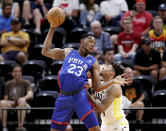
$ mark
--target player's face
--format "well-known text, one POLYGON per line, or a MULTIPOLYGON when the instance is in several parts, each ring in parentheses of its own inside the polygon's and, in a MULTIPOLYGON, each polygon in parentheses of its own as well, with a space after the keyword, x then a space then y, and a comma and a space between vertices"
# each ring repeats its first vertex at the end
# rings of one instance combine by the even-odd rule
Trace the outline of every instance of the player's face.
POLYGON ((109 65, 107 66, 103 66, 101 69, 101 75, 103 78, 112 77, 110 78, 114 77, 114 73, 115 75, 114 70, 112 66, 113 65, 109 65))
POLYGON ((91 36, 88 36, 88 37, 84 39, 84 46, 88 53, 91 53, 94 49, 96 42, 95 38, 91 36))

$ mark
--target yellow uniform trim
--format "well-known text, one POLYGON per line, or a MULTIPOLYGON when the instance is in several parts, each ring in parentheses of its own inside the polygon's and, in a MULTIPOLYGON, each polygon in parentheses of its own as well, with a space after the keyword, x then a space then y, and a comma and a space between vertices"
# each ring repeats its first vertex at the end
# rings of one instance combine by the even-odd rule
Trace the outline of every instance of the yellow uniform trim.
POLYGON ((115 119, 120 120, 123 116, 121 112, 120 113, 121 109, 121 98, 115 98, 113 102, 113 112, 115 119))
POLYGON ((166 30, 164 28, 163 31, 159 36, 156 36, 153 29, 149 31, 149 36, 150 38, 154 38, 156 40, 164 40, 165 42, 166 38, 166 30))

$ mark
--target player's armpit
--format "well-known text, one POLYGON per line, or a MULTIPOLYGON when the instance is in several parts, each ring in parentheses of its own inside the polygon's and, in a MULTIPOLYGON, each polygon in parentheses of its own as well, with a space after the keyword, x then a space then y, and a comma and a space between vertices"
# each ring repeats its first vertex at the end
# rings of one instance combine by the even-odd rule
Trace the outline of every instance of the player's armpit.
POLYGON ((74 49, 72 48, 66 48, 64 49, 65 51, 65 57, 69 55, 68 54, 74 49))

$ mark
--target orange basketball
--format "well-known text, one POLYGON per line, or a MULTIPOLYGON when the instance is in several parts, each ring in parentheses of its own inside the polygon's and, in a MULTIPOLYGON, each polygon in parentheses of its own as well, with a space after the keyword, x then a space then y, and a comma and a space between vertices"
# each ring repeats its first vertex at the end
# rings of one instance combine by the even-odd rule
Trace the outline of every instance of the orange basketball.
POLYGON ((47 19, 52 27, 56 27, 62 24, 65 20, 65 15, 66 17, 64 10, 58 7, 54 7, 50 9, 47 14, 47 19))

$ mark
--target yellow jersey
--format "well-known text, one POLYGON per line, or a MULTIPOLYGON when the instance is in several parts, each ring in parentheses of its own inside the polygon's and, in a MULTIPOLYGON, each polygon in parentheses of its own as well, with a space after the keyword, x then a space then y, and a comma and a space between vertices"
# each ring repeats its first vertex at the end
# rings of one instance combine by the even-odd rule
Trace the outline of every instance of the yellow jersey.
MULTIPOLYGON (((122 119, 126 117, 125 116, 123 109, 122 111, 122 94, 120 97, 116 98, 114 98, 113 103, 106 109, 104 113, 101 114, 101 118, 102 122, 107 123, 109 126, 109 124, 113 124, 113 123, 117 122, 122 119)), ((96 94, 96 99, 99 99, 97 100, 102 101, 106 96, 107 91, 105 90, 102 91, 97 93, 96 94)))
POLYGON ((152 48, 160 52, 161 53, 163 53, 166 46, 165 44, 166 40, 166 31, 164 28, 163 31, 160 35, 157 36, 154 31, 154 29, 153 29, 151 30, 150 30, 148 34, 150 39, 152 40, 152 48))

